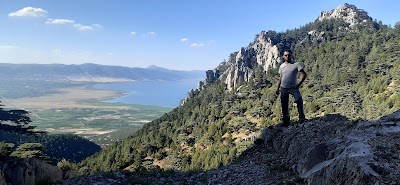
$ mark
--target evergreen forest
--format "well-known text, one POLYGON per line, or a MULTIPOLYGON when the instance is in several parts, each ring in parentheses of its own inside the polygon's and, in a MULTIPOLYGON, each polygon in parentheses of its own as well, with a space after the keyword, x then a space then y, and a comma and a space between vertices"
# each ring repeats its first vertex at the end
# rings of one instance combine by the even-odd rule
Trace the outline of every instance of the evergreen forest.
MULTIPOLYGON (((237 52, 233 52, 228 59, 212 71, 220 71, 218 78, 206 78, 203 89, 199 90, 182 105, 165 114, 161 117, 147 124, 141 129, 126 139, 118 142, 79 163, 80 170, 89 172, 104 171, 133 170, 143 168, 149 169, 158 168, 171 169, 183 171, 198 171, 214 169, 229 164, 243 152, 253 145, 253 139, 260 135, 263 128, 279 123, 281 115, 281 110, 279 98, 275 93, 278 76, 278 70, 272 67, 266 71, 256 63, 255 53, 249 52, 242 64, 251 68, 252 72, 249 80, 242 83, 239 88, 228 90, 225 83, 226 76, 223 72, 230 66, 234 65, 237 52)), ((356 122, 362 120, 373 120, 398 110, 400 105, 400 24, 389 26, 375 20, 369 19, 352 27, 342 19, 328 19, 321 21, 316 21, 295 29, 282 32, 266 31, 264 35, 271 40, 272 44, 277 46, 281 53, 285 49, 291 49, 294 53, 295 60, 301 63, 307 73, 307 78, 300 89, 304 100, 306 117, 310 119, 328 114, 341 114, 356 122), (309 32, 318 33, 313 35, 309 32)), ((295 106, 290 106, 293 121, 297 120, 297 112, 295 106)), ((292 98, 290 105, 294 103, 292 98)), ((248 45, 254 44, 255 40, 248 45)))

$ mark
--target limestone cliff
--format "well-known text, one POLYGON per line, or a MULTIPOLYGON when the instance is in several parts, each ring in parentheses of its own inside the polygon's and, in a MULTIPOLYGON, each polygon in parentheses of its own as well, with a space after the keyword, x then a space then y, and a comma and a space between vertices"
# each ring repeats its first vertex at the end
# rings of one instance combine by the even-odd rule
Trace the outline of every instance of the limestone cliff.
POLYGON ((266 72, 270 67, 275 68, 277 67, 280 58, 279 55, 278 47, 272 43, 271 39, 267 37, 263 30, 258 36, 254 42, 245 48, 241 48, 241 49, 236 55, 235 59, 229 65, 228 69, 223 73, 226 77, 225 81, 228 90, 231 90, 237 88, 244 82, 248 82, 253 71, 253 66, 254 60, 257 65, 263 66, 262 67, 266 72))

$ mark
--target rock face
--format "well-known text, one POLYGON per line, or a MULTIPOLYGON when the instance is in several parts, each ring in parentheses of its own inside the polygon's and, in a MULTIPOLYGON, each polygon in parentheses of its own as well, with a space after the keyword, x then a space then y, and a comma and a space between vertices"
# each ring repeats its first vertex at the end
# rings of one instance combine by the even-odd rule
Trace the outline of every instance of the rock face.
POLYGON ((55 166, 53 166, 42 161, 37 159, 13 159, 8 161, 7 161, 1 166, 0 179, 0 184, 23 185, 30 185, 34 184, 38 181, 48 179, 54 181, 63 181, 63 174, 62 170, 55 166))
POLYGON ((271 67, 276 68, 280 60, 279 56, 279 52, 277 46, 272 44, 271 38, 266 37, 266 33, 264 31, 259 34, 254 43, 245 48, 241 48, 241 49, 237 54, 234 61, 230 63, 228 69, 223 74, 227 76, 225 81, 228 90, 234 89, 240 86, 243 82, 247 82, 253 72, 254 66, 251 65, 256 61, 256 64, 261 65, 265 72, 271 67))
POLYGON ((368 15, 368 13, 363 10, 359 9, 355 6, 354 5, 350 5, 346 3, 340 6, 334 10, 326 12, 321 12, 320 16, 318 17, 316 21, 321 21, 327 19, 342 19, 352 27, 357 24, 364 22, 367 20, 371 19, 368 15))

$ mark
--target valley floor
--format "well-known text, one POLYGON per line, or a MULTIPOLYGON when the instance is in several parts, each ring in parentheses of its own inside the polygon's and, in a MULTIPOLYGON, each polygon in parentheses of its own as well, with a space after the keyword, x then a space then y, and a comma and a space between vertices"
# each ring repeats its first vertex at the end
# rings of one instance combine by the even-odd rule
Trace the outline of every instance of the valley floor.
MULTIPOLYGON (((59 89, 60 93, 54 94, 50 94, 42 96, 36 97, 31 97, 15 99, 12 99, 7 102, 5 101, 4 103, 6 107, 15 107, 25 109, 41 109, 64 108, 107 108, 111 106, 103 105, 95 105, 88 101, 99 101, 111 99, 118 96, 122 96, 121 92, 109 90, 100 90, 84 88, 66 88, 64 89, 59 89)), ((124 109, 129 108, 128 106, 112 106, 113 108, 124 109)))

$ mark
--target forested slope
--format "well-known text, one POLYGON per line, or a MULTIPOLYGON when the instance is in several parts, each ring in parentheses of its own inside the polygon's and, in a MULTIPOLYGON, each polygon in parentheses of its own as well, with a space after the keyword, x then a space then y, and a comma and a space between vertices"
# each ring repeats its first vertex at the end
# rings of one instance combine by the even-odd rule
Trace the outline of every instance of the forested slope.
MULTIPOLYGON (((228 164, 253 144, 252 138, 258 136, 264 127, 278 123, 280 119, 280 104, 275 94, 277 75, 276 63, 267 69, 257 63, 257 53, 262 52, 250 47, 258 44, 259 40, 266 40, 281 52, 286 48, 293 49, 296 60, 304 65, 308 76, 301 90, 305 105, 306 118, 312 118, 333 113, 341 114, 356 122, 361 119, 377 119, 381 116, 391 113, 400 108, 400 24, 391 27, 360 14, 365 17, 358 17, 361 21, 351 25, 343 19, 327 19, 317 20, 299 28, 282 32, 269 31, 258 34, 249 46, 231 54, 229 59, 220 64, 216 69, 207 72, 207 78, 202 84, 201 89, 191 91, 189 97, 184 104, 145 126, 130 137, 103 150, 80 163, 81 168, 90 171, 113 171, 143 167, 150 169, 156 166, 186 171, 193 170, 206 170, 220 167, 228 164), (232 67, 241 67, 247 69, 248 78, 239 79, 239 84, 233 89, 227 88, 227 70, 232 67)), ((297 113, 295 107, 291 107, 291 117, 296 121, 297 113)))

